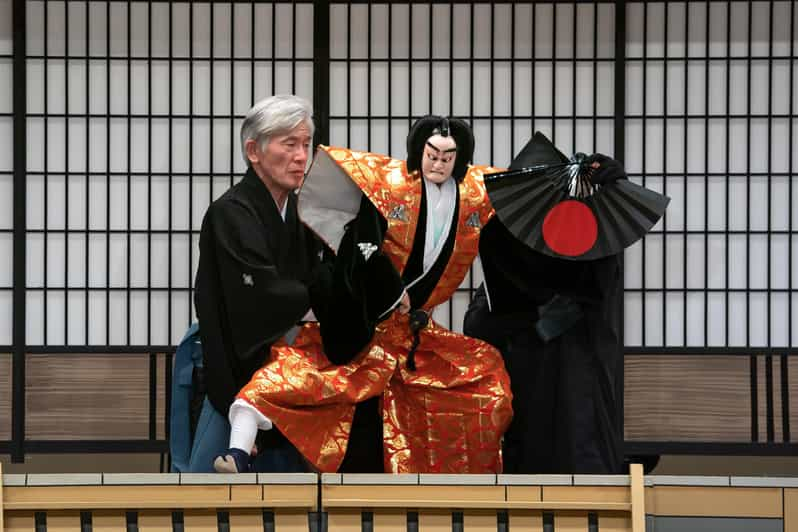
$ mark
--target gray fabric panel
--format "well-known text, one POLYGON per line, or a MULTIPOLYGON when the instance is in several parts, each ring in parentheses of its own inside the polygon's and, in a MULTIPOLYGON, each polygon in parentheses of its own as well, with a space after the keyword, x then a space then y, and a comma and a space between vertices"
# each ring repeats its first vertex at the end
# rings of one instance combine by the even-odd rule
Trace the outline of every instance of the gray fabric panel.
POLYGON ((321 484, 335 484, 339 485, 342 484, 342 473, 322 473, 321 478, 321 484))
POLYGON ((500 485, 531 485, 535 486, 546 485, 572 485, 573 481, 572 475, 558 474, 542 474, 538 475, 524 474, 497 474, 497 483, 500 485))
POLYGON ((210 485, 233 484, 255 484, 257 480, 257 473, 237 473, 233 474, 221 473, 180 473, 180 485, 210 485))
POLYGON ((27 486, 87 486, 102 485, 102 474, 98 473, 82 473, 78 474, 27 474, 27 486))
POLYGON ((4 487, 15 486, 26 486, 26 474, 2 474, 2 484, 4 487))
POLYGON ((798 487, 798 477, 731 477, 731 486, 738 487, 798 487))
POLYGON ((393 474, 371 473, 344 473, 342 476, 342 484, 347 485, 419 485, 419 474, 393 474))
POLYGON ((298 212, 301 220, 306 224, 336 252, 339 246, 345 231, 345 225, 357 215, 363 194, 356 184, 330 156, 326 151, 318 150, 307 177, 304 181, 298 197, 298 212))
POLYGON ((419 484, 424 485, 497 485, 497 475, 493 474, 445 474, 421 473, 419 476, 419 484))
POLYGON ((654 485, 693 486, 730 486, 730 478, 725 476, 688 476, 666 475, 652 475, 646 478, 651 480, 654 485))
POLYGON ((774 518, 740 518, 718 517, 696 517, 656 516, 649 523, 647 519, 647 532, 783 532, 783 520, 774 518))
POLYGON ((103 476, 103 485, 176 485, 180 484, 180 475, 177 473, 105 473, 103 476))
POLYGON ((314 473, 257 473, 257 484, 275 484, 300 485, 317 484, 318 480, 318 475, 314 473))
POLYGON ((629 486, 631 483, 629 475, 597 475, 575 474, 573 477, 573 485, 578 486, 629 486))

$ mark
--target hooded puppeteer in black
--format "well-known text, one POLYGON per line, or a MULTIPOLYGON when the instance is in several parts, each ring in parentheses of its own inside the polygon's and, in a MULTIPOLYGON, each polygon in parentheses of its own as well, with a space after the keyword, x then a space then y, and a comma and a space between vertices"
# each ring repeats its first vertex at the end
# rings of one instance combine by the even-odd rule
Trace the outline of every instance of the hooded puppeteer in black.
MULTIPOLYGON (((501 350, 511 381, 515 416, 503 439, 504 473, 581 473, 612 474, 621 473, 623 468, 622 433, 622 382, 621 307, 622 301, 621 254, 591 261, 576 261, 551 257, 533 250, 516 239, 495 216, 484 228, 480 240, 480 256, 486 282, 477 291, 465 317, 464 334, 488 341, 501 350)), ((511 169, 563 161, 560 152, 548 153, 533 139, 511 165, 511 169)))

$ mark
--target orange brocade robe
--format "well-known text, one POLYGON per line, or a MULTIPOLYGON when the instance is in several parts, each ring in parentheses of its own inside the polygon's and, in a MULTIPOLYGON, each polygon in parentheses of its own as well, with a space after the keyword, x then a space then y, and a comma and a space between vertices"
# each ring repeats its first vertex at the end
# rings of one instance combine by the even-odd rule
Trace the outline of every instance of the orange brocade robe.
MULTIPOLYGON (((432 320, 421 332, 419 346, 415 354, 416 371, 407 370, 407 355, 412 342, 407 316, 396 312, 377 326, 372 341, 350 363, 338 366, 329 362, 323 351, 319 328, 315 323, 304 325, 292 346, 274 344, 270 360, 237 395, 262 411, 319 471, 335 473, 344 458, 356 403, 375 396, 381 396, 385 471, 397 473, 492 473, 501 471, 500 441, 512 417, 510 383, 499 351, 485 342, 450 331, 432 320)), ((382 249, 401 274, 413 247, 422 196, 422 180, 415 173, 408 176, 404 162, 380 155, 329 147, 323 147, 385 217, 389 224, 382 249)), ((481 175, 489 168, 471 166, 459 187, 459 208, 454 249, 441 277, 423 308, 429 311, 449 299, 463 280, 478 252, 479 231, 493 215, 481 175)))

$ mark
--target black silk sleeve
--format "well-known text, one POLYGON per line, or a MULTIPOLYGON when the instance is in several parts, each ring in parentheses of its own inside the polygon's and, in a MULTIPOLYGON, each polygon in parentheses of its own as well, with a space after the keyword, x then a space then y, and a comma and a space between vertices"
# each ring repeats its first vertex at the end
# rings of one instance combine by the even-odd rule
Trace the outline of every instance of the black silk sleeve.
POLYGON ((484 284, 480 284, 474 295, 464 316, 463 333, 469 336, 483 340, 503 351, 507 347, 509 338, 515 331, 532 328, 538 315, 534 309, 527 309, 511 312, 491 312, 484 284))
POLYGON ((217 260, 220 291, 223 296, 227 320, 230 328, 234 352, 240 360, 248 360, 254 357, 262 358, 265 347, 280 338, 291 327, 304 316, 310 307, 308 290, 302 282, 296 280, 281 278, 266 245, 257 233, 247 229, 253 226, 252 214, 245 208, 233 202, 213 206, 210 216, 213 230, 214 249, 217 260))
POLYGON ((320 258, 311 271, 311 275, 307 282, 308 289, 311 307, 316 318, 320 323, 327 320, 327 313, 333 285, 333 276, 335 264, 335 254, 325 246, 322 250, 320 246, 317 255, 320 258))
POLYGON ((480 236, 479 251, 491 306, 494 312, 517 312, 534 308, 547 302, 556 294, 565 295, 582 304, 590 305, 599 303, 603 295, 602 282, 604 263, 612 262, 614 258, 591 261, 577 261, 555 258, 532 250, 516 239, 495 216, 484 228, 480 236))
POLYGON ((401 277, 389 259, 381 250, 388 223, 364 195, 357 217, 349 223, 337 253, 331 279, 331 286, 326 306, 320 318, 321 332, 325 353, 330 361, 336 364, 346 364, 371 341, 376 325, 388 316, 399 301, 404 289, 401 277))
POLYGON ((474 293, 468 308, 464 316, 463 332, 468 336, 481 339, 500 349, 504 349, 506 336, 505 323, 501 316, 490 312, 487 297, 485 292, 484 285, 480 285, 474 293))

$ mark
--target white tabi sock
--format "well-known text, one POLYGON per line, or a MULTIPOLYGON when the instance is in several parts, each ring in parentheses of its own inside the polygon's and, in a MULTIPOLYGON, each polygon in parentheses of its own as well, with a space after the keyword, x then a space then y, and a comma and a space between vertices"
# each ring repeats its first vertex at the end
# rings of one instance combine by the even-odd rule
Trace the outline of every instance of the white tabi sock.
POLYGON ((242 450, 249 454, 253 449, 258 429, 264 430, 268 430, 272 428, 272 422, 250 404, 240 399, 236 399, 229 411, 229 418, 231 427, 229 447, 242 450))

